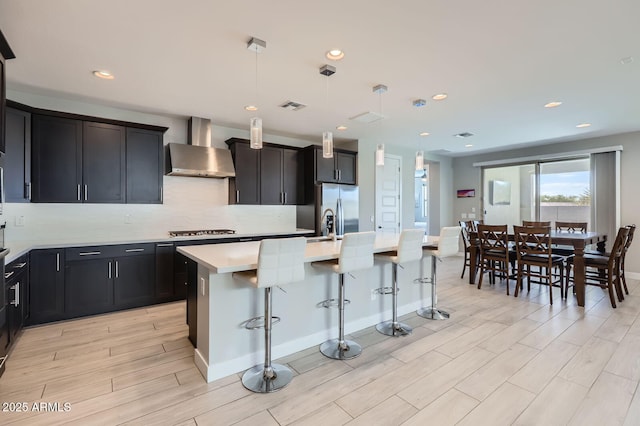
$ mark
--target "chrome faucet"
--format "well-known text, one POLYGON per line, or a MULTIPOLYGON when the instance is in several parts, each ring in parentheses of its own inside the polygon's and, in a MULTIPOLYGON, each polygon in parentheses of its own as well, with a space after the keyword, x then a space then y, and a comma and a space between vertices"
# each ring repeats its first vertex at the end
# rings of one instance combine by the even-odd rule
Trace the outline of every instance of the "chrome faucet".
POLYGON ((335 242, 336 238, 335 228, 336 226, 336 216, 334 210, 330 208, 328 208, 324 210, 320 223, 321 223, 321 228, 324 223, 327 213, 331 213, 333 222, 332 229, 329 233, 328 237, 329 235, 335 242))

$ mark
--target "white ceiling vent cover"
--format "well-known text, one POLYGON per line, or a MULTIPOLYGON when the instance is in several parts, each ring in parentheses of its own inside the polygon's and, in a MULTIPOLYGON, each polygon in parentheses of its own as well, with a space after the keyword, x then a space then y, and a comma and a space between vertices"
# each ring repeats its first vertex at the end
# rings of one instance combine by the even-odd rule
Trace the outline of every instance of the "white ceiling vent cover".
POLYGON ((280 105, 280 107, 284 109, 293 111, 297 111, 306 107, 306 105, 297 102, 291 101, 286 101, 286 102, 280 105))
POLYGON ((378 113, 369 111, 370 112, 365 112, 349 118, 349 120, 352 120, 361 123, 371 123, 385 118, 386 117, 378 113))

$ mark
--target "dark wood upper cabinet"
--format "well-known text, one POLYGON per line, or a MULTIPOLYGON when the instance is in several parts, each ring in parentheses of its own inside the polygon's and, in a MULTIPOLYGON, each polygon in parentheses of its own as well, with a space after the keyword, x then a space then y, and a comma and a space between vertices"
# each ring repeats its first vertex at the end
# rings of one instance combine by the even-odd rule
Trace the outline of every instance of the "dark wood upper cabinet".
POLYGON ((283 204, 282 177, 283 173, 283 159, 282 148, 263 147, 260 151, 260 204, 267 205, 278 205, 283 204))
POLYGON ((78 203, 82 201, 82 122, 71 119, 36 114, 32 116, 32 201, 45 202, 78 203))
POLYGON ((235 167, 236 174, 235 178, 230 178, 229 193, 229 200, 230 204, 260 204, 260 150, 251 149, 248 143, 234 143, 230 145, 235 167))
POLYGON ((299 150, 289 149, 283 148, 283 179, 282 188, 284 195, 284 204, 289 205, 294 205, 302 203, 302 187, 300 170, 301 170, 301 154, 299 150))
POLYGON ((126 135, 124 127, 104 123, 84 122, 83 133, 82 189, 83 201, 93 203, 125 203, 125 180, 126 162, 125 151, 126 135))
POLYGON ((8 107, 6 111, 6 155, 2 157, 2 165, 4 173, 4 180, 5 200, 8 202, 29 202, 31 187, 31 113, 8 107))
POLYGON ((355 152, 340 150, 334 150, 334 157, 325 159, 322 155, 322 148, 317 146, 306 147, 304 152, 305 178, 306 186, 309 187, 316 183, 329 183, 356 184, 357 178, 357 153, 355 152))
MULTIPOLYGON (((31 191, 31 202, 79 203, 162 203, 163 155, 163 134, 166 128, 104 119, 85 120, 92 117, 42 110, 11 102, 20 108, 19 113, 31 114, 31 144, 27 143, 28 137, 19 133, 25 119, 16 115, 12 141, 18 145, 20 139, 23 146, 12 150, 12 161, 21 162, 21 158, 31 154, 31 179, 12 178, 12 185, 26 185, 26 195, 31 191), (20 148, 25 150, 25 154, 16 154, 20 148)), ((27 166, 24 173, 28 178, 29 172, 27 166)))
POLYGON ((6 60, 16 58, 2 32, 0 30, 0 152, 5 153, 5 120, 6 98, 6 73, 5 62, 6 60))
POLYGON ((230 179, 230 204, 297 205, 301 199, 301 187, 299 183, 299 177, 301 166, 299 160, 299 149, 289 148, 279 145, 264 143, 262 149, 251 149, 247 140, 233 138, 226 141, 232 152, 237 177, 230 179))
POLYGON ((162 203, 163 159, 163 132, 132 128, 127 128, 126 139, 126 203, 162 203))

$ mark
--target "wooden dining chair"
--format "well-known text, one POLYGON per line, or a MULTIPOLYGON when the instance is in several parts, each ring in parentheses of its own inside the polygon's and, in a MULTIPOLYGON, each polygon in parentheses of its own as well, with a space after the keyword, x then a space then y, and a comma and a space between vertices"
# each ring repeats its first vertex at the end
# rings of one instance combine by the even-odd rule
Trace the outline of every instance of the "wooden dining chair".
POLYGON ((489 278, 491 284, 494 284, 496 276, 507 280, 507 295, 509 295, 509 274, 510 254, 508 240, 507 225, 484 225, 480 224, 478 227, 478 236, 480 243, 480 278, 478 284, 478 289, 481 289, 484 275, 486 272, 490 272, 489 278))
POLYGON ((527 277, 527 287, 530 292, 531 278, 537 279, 539 283, 545 282, 549 287, 550 304, 553 304, 553 287, 559 287, 561 291, 561 297, 564 297, 564 261, 563 257, 552 254, 551 246, 550 227, 546 226, 541 227, 527 226, 514 226, 515 249, 517 254, 517 283, 514 296, 518 296, 519 291, 522 287, 524 277, 527 277), (553 273, 555 268, 559 270, 558 274, 553 273), (553 280, 558 277, 557 281, 553 280))
MULTIPOLYGON (((555 221, 555 228, 556 232, 581 233, 586 233, 588 224, 587 222, 567 222, 555 221)), ((558 245, 554 244, 552 248, 552 253, 558 255, 566 257, 570 256, 574 254, 574 250, 573 246, 569 245, 558 245)))
MULTIPOLYGON (((469 232, 474 230, 469 225, 470 221, 458 221, 461 228, 461 235, 463 243, 464 249, 464 259, 462 273, 460 279, 464 278, 464 275, 467 267, 471 268, 471 241, 469 232)), ((477 258, 476 260, 476 266, 478 263, 477 258)))
MULTIPOLYGON (((621 258, 630 231, 629 227, 621 227, 618 231, 612 250, 608 253, 598 254, 588 253, 584 255, 585 272, 585 285, 595 285, 608 290, 611 304, 613 308, 617 308, 614 293, 614 286, 619 302, 624 299, 621 286, 621 258)), ((572 285, 573 278, 568 274, 565 281, 565 292, 568 292, 568 287, 572 285)), ((567 258, 567 270, 570 271, 573 264, 574 257, 567 258)))
MULTIPOLYGON (((618 265, 620 273, 621 283, 626 295, 630 294, 626 283, 625 268, 625 261, 627 252, 632 242, 636 227, 635 224, 625 226, 630 229, 629 230, 624 246, 622 254, 618 265)), ((595 250, 585 250, 585 254, 602 255, 608 256, 610 253, 605 251, 605 253, 595 250)), ((567 269, 568 271, 571 265, 567 265, 567 269)))
POLYGON ((523 220, 522 222, 522 226, 537 227, 550 227, 552 222, 548 221, 529 221, 523 220))

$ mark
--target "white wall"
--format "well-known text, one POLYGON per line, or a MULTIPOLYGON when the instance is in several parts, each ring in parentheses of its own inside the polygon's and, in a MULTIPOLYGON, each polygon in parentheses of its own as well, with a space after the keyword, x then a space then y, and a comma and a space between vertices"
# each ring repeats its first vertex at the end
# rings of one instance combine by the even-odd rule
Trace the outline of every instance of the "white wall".
MULTIPOLYGON (((544 145, 534 147, 502 151, 482 155, 459 157, 453 159, 454 179, 454 185, 456 189, 481 188, 481 172, 479 167, 473 167, 473 163, 485 161, 546 155, 604 147, 622 145, 623 149, 621 156, 621 225, 634 223, 640 225, 640 199, 637 195, 637 184, 640 180, 640 168, 638 164, 640 160, 640 132, 634 132, 617 135, 567 142, 544 145)), ((466 199, 456 199, 453 204, 453 218, 457 219, 464 212, 469 212, 472 207, 476 207, 477 211, 481 209, 480 196, 474 198, 466 199)), ((640 243, 634 242, 630 248, 626 262, 627 270, 636 273, 640 273, 640 243)))
MULTIPOLYGON (((439 235, 441 227, 453 224, 452 220, 453 178, 452 159, 425 153, 425 162, 429 162, 429 195, 431 199, 430 204, 429 235, 439 235)), ((360 231, 374 230, 374 223, 369 219, 374 216, 375 202, 375 150, 379 141, 360 139, 358 143, 358 183, 360 187, 360 231)), ((402 190, 401 220, 403 228, 412 228, 414 224, 414 171, 415 149, 397 145, 385 144, 385 152, 402 157, 402 176, 401 180, 402 190)))
MULTIPOLYGON (((296 217, 295 206, 246 206, 228 205, 228 179, 216 179, 164 176, 164 205, 108 204, 81 204, 7 203, 2 217, 7 223, 5 234, 6 246, 42 243, 67 243, 94 241, 121 241, 139 239, 166 238, 168 230, 219 228, 230 228, 242 233, 265 232, 289 232, 295 230, 296 217), (16 227, 16 217, 24 217, 25 226, 16 227)), ((35 107, 53 110, 169 127, 164 137, 164 143, 186 143, 187 133, 187 118, 147 114, 81 102, 9 91, 8 99, 35 107)), ((225 140, 231 137, 249 138, 248 131, 213 125, 212 142, 214 146, 226 148, 225 140)), ((306 146, 314 142, 265 134, 264 139, 270 142, 299 147, 306 146)))

